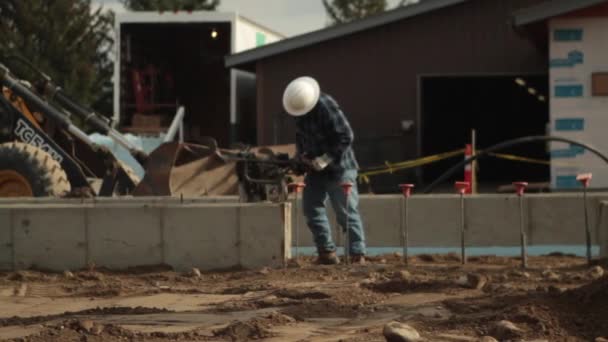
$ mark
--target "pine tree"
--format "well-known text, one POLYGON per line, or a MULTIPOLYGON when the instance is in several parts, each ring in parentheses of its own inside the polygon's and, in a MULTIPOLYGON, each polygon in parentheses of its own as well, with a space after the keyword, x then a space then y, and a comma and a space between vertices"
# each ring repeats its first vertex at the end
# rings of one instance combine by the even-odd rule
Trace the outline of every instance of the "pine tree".
POLYGON ((206 10, 211 11, 215 10, 220 3, 220 0, 121 0, 127 9, 134 11, 167 11, 184 10, 188 11, 197 10, 206 10))
POLYGON ((101 8, 94 8, 90 0, 57 0, 51 1, 29 0, 0 0, 0 62, 4 62, 23 79, 36 80, 36 74, 12 61, 7 57, 13 55, 24 57, 53 78, 53 80, 75 99, 103 113, 111 114, 112 104, 112 90, 111 81, 113 66, 110 55, 113 45, 112 33, 114 14, 101 8))
MULTIPOLYGON (((335 25, 345 23, 356 20, 365 18, 386 11, 388 7, 388 3, 387 0, 322 0, 327 13, 331 21, 329 25, 335 25)), ((403 6, 413 4, 419 2, 419 0, 401 0, 398 6, 403 6)))

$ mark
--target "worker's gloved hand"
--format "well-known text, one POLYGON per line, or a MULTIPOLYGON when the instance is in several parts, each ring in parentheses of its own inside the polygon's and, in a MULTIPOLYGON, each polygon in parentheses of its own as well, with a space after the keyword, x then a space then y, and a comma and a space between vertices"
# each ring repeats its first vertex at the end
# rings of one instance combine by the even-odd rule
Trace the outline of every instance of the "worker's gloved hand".
POLYGON ((316 171, 321 171, 325 169, 332 161, 332 159, 326 154, 323 155, 318 157, 317 157, 312 160, 311 165, 316 171))

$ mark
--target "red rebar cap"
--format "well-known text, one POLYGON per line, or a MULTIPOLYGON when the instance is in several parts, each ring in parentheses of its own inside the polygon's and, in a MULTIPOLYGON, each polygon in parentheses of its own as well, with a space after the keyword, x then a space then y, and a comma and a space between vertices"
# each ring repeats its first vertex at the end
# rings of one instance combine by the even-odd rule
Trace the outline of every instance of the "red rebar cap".
POLYGON ((524 192, 528 185, 528 183, 526 182, 514 182, 513 184, 516 190, 517 195, 519 196, 523 196, 524 192))
POLYGON ((582 184, 584 188, 588 187, 590 182, 592 178, 592 173, 586 173, 584 174, 579 174, 576 179, 582 184))
POLYGON ((399 187, 405 197, 410 197, 411 195, 412 189, 416 186, 413 184, 400 184, 399 187))
POLYGON ((348 182, 344 182, 346 183, 342 183, 341 186, 343 189, 344 193, 348 195, 349 194, 351 193, 351 190, 353 186, 353 184, 348 182))
POLYGON ((291 183, 288 185, 290 189, 292 189, 297 193, 301 192, 302 190, 306 185, 307 184, 300 182, 296 182, 298 183, 291 183))
POLYGON ((455 183, 455 188, 458 193, 464 195, 468 189, 470 185, 469 182, 463 181, 458 181, 456 182, 455 183))

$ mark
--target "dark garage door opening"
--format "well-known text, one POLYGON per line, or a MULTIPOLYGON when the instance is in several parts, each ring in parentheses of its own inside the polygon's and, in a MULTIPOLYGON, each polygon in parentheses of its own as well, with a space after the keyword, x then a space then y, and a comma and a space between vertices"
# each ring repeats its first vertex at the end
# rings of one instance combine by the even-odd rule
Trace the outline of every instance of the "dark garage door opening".
MULTIPOLYGON (((471 130, 476 129, 477 148, 481 149, 509 139, 532 135, 544 135, 549 118, 548 95, 548 76, 517 76, 433 77, 423 77, 421 83, 422 150, 424 156, 460 149, 471 141, 471 130)), ((495 191, 497 186, 509 184, 514 181, 549 182, 549 166, 516 162, 487 157, 479 161, 478 182, 480 191, 495 191)), ((539 143, 519 146, 500 152, 547 160, 548 157, 545 144, 539 143)), ((430 183, 458 161, 454 159, 426 166, 423 170, 424 183, 430 183)), ((449 181, 462 180, 463 173, 459 172, 449 181)))
POLYGON ((230 73, 224 66, 224 57, 230 53, 231 39, 231 27, 229 23, 165 23, 161 24, 135 23, 121 25, 121 87, 120 98, 122 130, 142 135, 166 130, 174 116, 178 106, 184 106, 186 110, 185 121, 185 137, 187 142, 202 143, 202 137, 210 136, 216 138, 221 147, 228 145, 230 128, 230 73), (215 31, 216 37, 211 35, 215 31))

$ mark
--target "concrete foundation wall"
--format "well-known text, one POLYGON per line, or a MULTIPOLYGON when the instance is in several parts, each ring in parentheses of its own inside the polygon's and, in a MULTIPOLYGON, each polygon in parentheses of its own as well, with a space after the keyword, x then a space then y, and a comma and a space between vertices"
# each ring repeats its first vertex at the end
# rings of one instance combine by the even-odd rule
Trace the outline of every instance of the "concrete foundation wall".
MULTIPOLYGON (((281 265, 291 254, 290 246, 297 240, 291 229, 295 229, 296 215, 292 215, 291 205, 259 204, 238 204, 233 197, 185 199, 173 198, 141 198, 110 200, 26 200, 12 201, 0 200, 0 269, 37 267, 61 270, 85 267, 88 263, 114 268, 165 263, 180 269, 195 267, 203 269, 228 268, 238 266, 252 268, 264 266, 281 265)), ((585 241, 584 211, 581 193, 528 195, 524 199, 525 227, 530 245, 583 245, 585 241)), ((465 209, 468 247, 510 247, 519 245, 519 199, 512 195, 466 196, 465 209)), ((410 247, 455 247, 460 245, 459 197, 450 195, 413 196, 409 202, 410 247)), ((401 215, 403 200, 401 196, 365 196, 361 197, 360 207, 369 247, 394 247, 400 244, 401 215)), ((588 198, 589 217, 593 244, 601 246, 601 253, 608 258, 608 193, 591 193, 588 198)), ((300 218, 299 246, 314 246, 299 203, 297 213, 300 218)), ((336 227, 333 212, 329 209, 332 226, 336 227)))
MULTIPOLYGON (((577 193, 565 194, 536 194, 526 195, 524 199, 524 213, 525 227, 530 245, 585 245, 585 228, 582 195, 577 193)), ((519 232, 520 228, 519 199, 513 195, 475 195, 465 197, 465 213, 467 229, 466 238, 468 246, 483 247, 506 247, 519 246, 519 232)), ((409 201, 409 227, 410 247, 453 247, 460 246, 460 202, 458 196, 448 195, 413 196, 409 201)), ((402 195, 373 196, 363 195, 360 201, 360 208, 369 247, 394 247, 400 245, 401 212, 403 204, 402 195)), ((588 197, 589 217, 593 243, 599 245, 608 238, 608 206, 604 213, 605 218, 602 224, 598 221, 601 200, 608 200, 608 193, 591 193, 588 197)), ((299 203, 298 208, 301 222, 299 240, 301 246, 313 246, 311 235, 301 211, 302 207, 299 203)), ((296 229, 295 217, 292 226, 296 229)))
POLYGON ((8 211, 0 211, 0 270, 7 270, 13 268, 13 255, 12 257, 13 249, 12 239, 11 220, 11 213, 8 211))
POLYGON ((600 204, 600 211, 599 215, 600 219, 598 225, 600 237, 600 258, 608 258, 608 201, 602 201, 600 204))
POLYGON ((181 204, 152 204, 98 203, 94 204, 20 204, 0 205, 0 266, 1 270, 36 268, 56 270, 79 269, 91 264, 116 269, 145 265, 167 264, 179 270, 197 267, 205 270, 238 267, 252 268, 282 265, 290 256, 290 204, 238 204, 234 203, 218 204, 201 203, 181 204))

